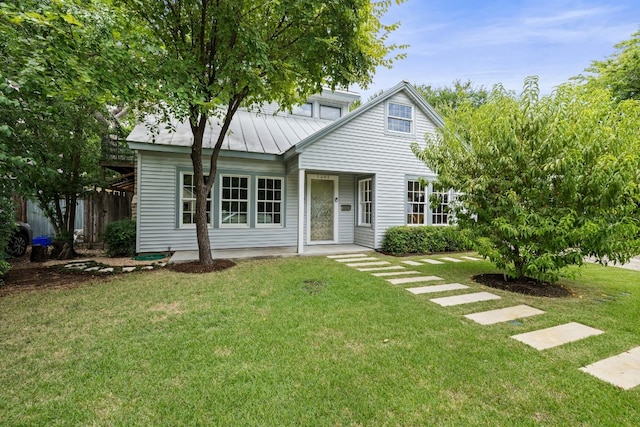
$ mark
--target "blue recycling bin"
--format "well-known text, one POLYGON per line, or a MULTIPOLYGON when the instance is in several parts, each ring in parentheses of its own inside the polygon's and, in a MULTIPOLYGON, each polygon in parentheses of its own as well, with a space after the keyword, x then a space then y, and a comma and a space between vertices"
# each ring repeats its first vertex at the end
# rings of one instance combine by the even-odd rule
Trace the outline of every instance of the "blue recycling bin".
POLYGON ((38 236, 34 238, 33 237, 32 245, 39 246, 50 246, 52 242, 51 238, 48 236, 38 236))

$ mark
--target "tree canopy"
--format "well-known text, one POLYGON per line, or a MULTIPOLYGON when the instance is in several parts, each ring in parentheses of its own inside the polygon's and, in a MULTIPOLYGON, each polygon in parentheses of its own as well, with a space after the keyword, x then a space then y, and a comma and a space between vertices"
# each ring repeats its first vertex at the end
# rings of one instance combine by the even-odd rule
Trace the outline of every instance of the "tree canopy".
MULTIPOLYGON (((155 0, 119 0, 118 4, 131 16, 133 33, 144 35, 138 47, 138 64, 145 69, 136 82, 137 98, 161 110, 163 120, 171 116, 189 121, 194 137, 191 154, 196 190, 196 224, 200 263, 212 264, 206 214, 206 199, 215 179, 218 155, 232 119, 239 107, 274 102, 286 108, 298 103, 325 86, 332 88, 343 87, 356 82, 364 86, 370 83, 377 66, 389 66, 395 58, 388 55, 400 46, 386 43, 388 35, 398 24, 385 25, 380 20, 392 1, 349 0, 328 2, 317 0, 285 0, 264 2, 259 0, 189 0, 160 2, 155 0), (210 117, 216 117, 222 126, 206 169, 203 161, 203 133, 210 117)), ((127 43, 129 35, 122 35, 127 43)))
POLYGON ((450 88, 449 86, 436 87, 426 84, 420 85, 416 85, 416 88, 425 99, 430 104, 439 112, 447 111, 451 109, 455 110, 459 106, 464 103, 468 103, 475 107, 479 107, 487 101, 489 93, 483 86, 477 87, 469 80, 465 81, 455 80, 450 88))
POLYGON ((586 71, 590 73, 587 77, 581 75, 580 80, 587 81, 591 84, 609 89, 614 99, 620 101, 630 99, 640 99, 640 31, 636 31, 629 40, 622 41, 614 46, 618 51, 604 61, 594 61, 590 67, 586 71))
POLYGON ((116 64, 113 54, 118 52, 111 36, 114 25, 114 16, 98 2, 67 2, 26 0, 10 4, 2 4, 0 11, 0 47, 4 59, 2 79, 8 84, 5 93, 6 102, 0 102, 0 112, 5 130, 4 149, 9 156, 24 158, 23 167, 14 171, 21 185, 13 190, 36 200, 53 225, 58 242, 69 244, 73 253, 73 231, 76 200, 89 184, 95 183, 99 173, 100 139, 109 129, 95 116, 105 111, 106 103, 113 101, 109 81, 116 64))
POLYGON ((640 196, 640 142, 636 135, 640 125, 640 103, 632 100, 615 103, 607 90, 575 85, 562 86, 552 95, 540 96, 536 78, 528 78, 521 95, 515 95, 498 86, 491 91, 486 103, 477 108, 470 102, 464 102, 445 119, 445 125, 424 150, 414 145, 415 154, 438 174, 438 179, 443 186, 461 191, 455 213, 460 225, 471 230, 478 239, 480 252, 513 277, 527 277, 556 281, 564 267, 582 263, 585 256, 593 256, 602 261, 623 262, 640 252, 640 219, 637 215, 640 196))

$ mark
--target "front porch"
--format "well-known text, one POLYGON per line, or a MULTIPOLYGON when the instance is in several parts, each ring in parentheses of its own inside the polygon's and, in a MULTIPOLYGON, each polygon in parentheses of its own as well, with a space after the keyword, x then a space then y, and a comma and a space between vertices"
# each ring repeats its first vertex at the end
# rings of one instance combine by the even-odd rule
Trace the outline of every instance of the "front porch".
MULTIPOLYGON (((212 250, 212 255, 214 259, 249 259, 272 258, 298 256, 321 256, 350 253, 364 253, 373 251, 373 249, 358 245, 352 244, 330 244, 328 245, 305 245, 303 253, 297 253, 297 247, 276 247, 233 249, 226 249, 212 250)), ((190 251, 176 251, 168 263, 181 263, 194 261, 198 261, 198 250, 190 251)))

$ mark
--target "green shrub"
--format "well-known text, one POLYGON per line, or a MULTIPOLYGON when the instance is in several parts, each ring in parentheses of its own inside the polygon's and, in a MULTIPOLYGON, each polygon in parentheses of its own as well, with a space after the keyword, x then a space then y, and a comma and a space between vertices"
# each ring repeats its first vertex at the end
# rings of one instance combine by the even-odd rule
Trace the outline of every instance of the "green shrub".
POLYGON ((104 235, 104 241, 107 246, 107 255, 112 257, 115 256, 131 256, 135 255, 136 234, 136 222, 133 220, 120 220, 107 225, 104 235))
POLYGON ((456 251, 471 250, 473 246, 469 233, 456 227, 424 226, 419 227, 411 226, 400 226, 388 228, 382 243, 382 250, 393 255, 398 255, 414 253, 426 253, 456 251))

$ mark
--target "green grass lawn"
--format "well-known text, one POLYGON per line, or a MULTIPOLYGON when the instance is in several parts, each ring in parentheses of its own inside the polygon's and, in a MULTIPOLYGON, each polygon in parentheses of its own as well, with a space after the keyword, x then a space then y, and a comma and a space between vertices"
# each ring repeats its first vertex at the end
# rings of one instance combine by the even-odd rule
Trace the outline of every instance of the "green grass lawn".
MULTIPOLYGON (((640 423, 640 388, 624 391, 582 372, 578 368, 640 345, 640 272, 586 264, 575 278, 564 282, 575 294, 572 298, 556 299, 523 296, 486 288, 469 280, 471 275, 495 271, 485 261, 410 268, 501 295, 502 300, 442 308, 427 299, 459 292, 416 296, 381 279, 328 259, 305 257, 241 262, 234 268, 218 273, 192 275, 163 271, 123 274, 106 283, 85 284, 76 289, 17 293, 0 298, 0 425, 224 425, 297 426, 306 425, 509 426, 530 425, 631 426, 640 423), (604 330, 604 334, 540 352, 509 337, 515 334, 574 321, 604 330), (513 323, 483 326, 464 318, 463 314, 510 306, 524 303, 548 312, 513 323)), ((401 260, 380 255, 398 265, 401 260)))

